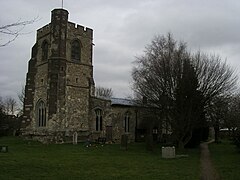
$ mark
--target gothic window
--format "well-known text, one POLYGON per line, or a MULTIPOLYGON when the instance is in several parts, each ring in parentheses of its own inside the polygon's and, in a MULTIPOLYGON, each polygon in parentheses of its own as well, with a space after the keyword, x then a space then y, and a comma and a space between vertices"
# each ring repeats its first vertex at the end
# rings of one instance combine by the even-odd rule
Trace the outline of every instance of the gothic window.
POLYGON ((47 46, 49 46, 47 42, 48 41, 44 41, 42 44, 42 61, 46 61, 48 58, 48 51, 49 47, 47 46))
POLYGON ((36 106, 36 110, 37 124, 38 127, 46 127, 46 110, 45 103, 43 101, 39 101, 36 106))
POLYGON ((78 40, 74 40, 71 45, 71 59, 76 61, 80 61, 81 53, 81 46, 78 40))
POLYGON ((124 129, 125 132, 129 132, 130 118, 129 112, 128 111, 125 115, 124 120, 124 125, 123 123, 124 129))
POLYGON ((102 131, 102 110, 98 109, 95 111, 96 115, 96 131, 102 131))

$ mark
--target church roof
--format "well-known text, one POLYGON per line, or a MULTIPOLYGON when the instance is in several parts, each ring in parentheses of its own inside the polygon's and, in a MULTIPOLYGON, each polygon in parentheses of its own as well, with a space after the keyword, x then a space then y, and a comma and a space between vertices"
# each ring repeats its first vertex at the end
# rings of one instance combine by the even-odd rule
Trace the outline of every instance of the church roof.
POLYGON ((129 99, 119 98, 111 98, 111 105, 115 105, 130 106, 134 106, 134 102, 133 101, 129 99))

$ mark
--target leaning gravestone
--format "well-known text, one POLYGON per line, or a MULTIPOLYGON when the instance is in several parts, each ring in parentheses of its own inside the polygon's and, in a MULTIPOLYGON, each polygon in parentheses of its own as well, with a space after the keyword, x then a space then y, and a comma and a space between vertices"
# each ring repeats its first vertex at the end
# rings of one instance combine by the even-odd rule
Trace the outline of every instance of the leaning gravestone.
POLYGON ((121 149, 123 149, 127 150, 128 138, 128 136, 126 135, 122 135, 121 138, 121 149))
POLYGON ((78 142, 78 134, 79 133, 75 132, 73 134, 73 144, 77 144, 78 142))
POLYGON ((176 157, 175 152, 175 147, 174 146, 172 147, 162 147, 162 158, 175 158, 176 157))

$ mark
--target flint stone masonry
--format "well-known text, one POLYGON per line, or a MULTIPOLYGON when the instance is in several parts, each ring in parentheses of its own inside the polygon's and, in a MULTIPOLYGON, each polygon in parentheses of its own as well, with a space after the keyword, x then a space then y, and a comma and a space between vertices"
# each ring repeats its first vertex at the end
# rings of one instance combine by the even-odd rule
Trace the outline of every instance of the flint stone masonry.
POLYGON ((28 65, 28 71, 26 77, 24 108, 24 112, 21 129, 22 135, 28 138, 37 140, 46 143, 73 143, 89 140, 93 141, 100 139, 120 143, 122 135, 126 135, 129 142, 135 140, 135 136, 136 130, 141 123, 140 116, 141 114, 130 100, 122 99, 107 99, 95 97, 95 84, 93 76, 93 30, 91 29, 68 21, 68 11, 63 9, 55 9, 52 11, 51 22, 45 26, 37 30, 37 35, 36 42, 32 48, 31 58, 28 65), (124 122, 127 113, 129 117, 129 131, 125 132, 124 122), (44 114, 38 105, 38 101, 44 104, 44 114), (79 43, 79 49, 75 49, 73 41, 79 43), (81 56, 73 59, 75 54, 72 55, 76 51, 81 56), (40 125, 42 120, 46 120, 46 125, 40 125), (101 111, 101 117, 95 113, 101 111), (101 129, 96 127, 100 127, 101 122, 101 129))
POLYGON ((120 143, 121 137, 121 135, 126 134, 128 137, 128 141, 129 141, 133 142, 135 138, 136 117, 136 112, 134 107, 130 106, 121 106, 115 105, 117 106, 112 106, 113 113, 112 114, 112 118, 113 134, 113 138, 115 141, 120 143), (125 132, 124 122, 125 118, 127 112, 128 113, 130 117, 129 128, 129 132, 125 132))

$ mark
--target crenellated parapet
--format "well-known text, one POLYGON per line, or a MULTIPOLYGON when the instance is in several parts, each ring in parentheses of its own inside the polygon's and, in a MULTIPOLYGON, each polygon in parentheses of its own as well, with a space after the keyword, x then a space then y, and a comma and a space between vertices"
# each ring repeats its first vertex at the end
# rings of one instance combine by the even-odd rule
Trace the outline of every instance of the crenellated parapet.
POLYGON ((37 30, 37 40, 38 40, 45 36, 49 34, 51 30, 51 23, 48 24, 37 30))
POLYGON ((68 30, 80 35, 88 38, 93 39, 93 30, 90 28, 82 26, 83 25, 76 24, 72 22, 68 22, 68 30))

